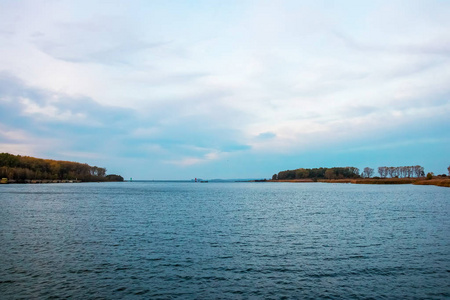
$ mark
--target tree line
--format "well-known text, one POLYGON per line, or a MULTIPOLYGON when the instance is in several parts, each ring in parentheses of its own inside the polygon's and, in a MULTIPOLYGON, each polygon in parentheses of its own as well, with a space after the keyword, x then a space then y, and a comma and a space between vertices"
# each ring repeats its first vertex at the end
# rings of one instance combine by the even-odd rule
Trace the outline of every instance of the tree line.
MULTIPOLYGON (((414 166, 410 166, 390 167, 385 166, 381 167, 378 167, 378 173, 381 178, 406 178, 417 177, 417 178, 425 176, 424 168, 419 165, 414 166)), ((366 167, 361 174, 361 177, 367 178, 371 178, 374 174, 374 169, 370 168, 371 167, 366 167)))
POLYGON ((356 178, 360 177, 359 173, 359 169, 354 167, 335 167, 331 168, 314 168, 310 169, 300 168, 299 169, 282 171, 277 174, 272 175, 272 180, 278 180, 301 179, 337 179, 356 178))
POLYGON ((123 181, 122 177, 114 174, 106 175, 106 169, 104 168, 76 162, 52 160, 36 158, 28 156, 13 155, 8 153, 0 153, 0 178, 6 178, 20 182, 24 182, 27 180, 79 180, 88 182, 89 181, 123 181))
MULTIPOLYGON (((338 179, 361 178, 371 178, 374 176, 375 170, 369 167, 364 168, 362 172, 356 167, 335 167, 331 168, 316 168, 308 169, 302 168, 282 171, 272 176, 272 180, 282 180, 305 179, 338 179)), ((378 173, 381 178, 398 178, 425 177, 425 172, 423 167, 419 165, 413 166, 386 167, 388 166, 378 167, 378 173)), ((448 169, 450 176, 450 165, 448 169)))

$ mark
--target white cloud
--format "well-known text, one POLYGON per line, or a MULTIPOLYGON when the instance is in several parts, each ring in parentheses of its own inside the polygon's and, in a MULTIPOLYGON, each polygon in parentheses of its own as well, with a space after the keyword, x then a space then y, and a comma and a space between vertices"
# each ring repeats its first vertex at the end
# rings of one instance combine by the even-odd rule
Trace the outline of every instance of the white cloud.
MULTIPOLYGON (((227 151, 245 150, 253 155, 260 153, 295 153, 299 149, 307 150, 361 138, 365 134, 380 134, 414 124, 414 120, 441 119, 450 111, 450 89, 449 4, 441 1, 384 1, 370 2, 350 1, 343 3, 308 1, 262 1, 210 2, 191 5, 181 2, 132 2, 125 5, 121 2, 95 3, 84 1, 53 2, 26 1, 3 4, 0 12, 0 71, 7 71, 25 81, 26 85, 48 92, 45 102, 38 102, 33 94, 21 95, 22 113, 41 123, 51 120, 70 124, 82 123, 87 126, 109 128, 108 137, 126 141, 131 146, 114 146, 129 154, 158 153, 158 158, 176 165, 190 166, 219 161, 227 151), (128 109, 128 115, 109 110, 112 105, 128 109), (85 103, 85 108, 70 106, 69 101, 85 103), (44 4, 44 13, 35 13, 44 4)), ((1 100, 7 102, 9 96, 5 95, 1 100)))
POLYGON ((83 151, 82 152, 72 151, 63 151, 59 152, 56 152, 57 156, 60 157, 71 157, 75 159, 86 159, 97 160, 105 156, 103 154, 95 152, 91 152, 91 153, 83 151))
POLYGON ((183 167, 192 166, 194 165, 207 163, 216 160, 221 159, 227 154, 223 153, 215 152, 209 152, 211 153, 207 153, 200 157, 185 157, 180 159, 170 160, 165 163, 170 164, 183 167))
POLYGON ((52 105, 48 105, 42 106, 39 105, 35 102, 27 98, 20 98, 19 101, 25 108, 23 111, 24 114, 35 115, 39 116, 42 121, 55 120, 69 122, 86 122, 86 115, 82 113, 73 113, 69 110, 63 111, 52 105))
POLYGON ((36 151, 36 148, 34 144, 27 144, 7 143, 0 143, 0 148, 2 153, 9 153, 17 155, 31 156, 35 155, 36 151))
POLYGON ((0 124, 0 135, 2 139, 9 140, 13 140, 17 142, 23 142, 28 140, 32 137, 25 131, 20 129, 17 129, 9 128, 4 125, 0 124))

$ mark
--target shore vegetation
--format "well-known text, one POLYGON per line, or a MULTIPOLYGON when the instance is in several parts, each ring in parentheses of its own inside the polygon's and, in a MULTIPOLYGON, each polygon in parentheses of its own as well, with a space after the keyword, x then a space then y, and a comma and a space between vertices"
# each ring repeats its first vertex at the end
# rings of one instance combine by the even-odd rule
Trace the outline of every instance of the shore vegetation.
POLYGON ((417 165, 415 166, 387 167, 378 167, 378 172, 379 176, 374 176, 374 169, 366 166, 360 174, 358 168, 352 167, 322 168, 307 169, 301 168, 293 170, 282 171, 273 175, 270 181, 293 182, 316 182, 339 183, 366 184, 403 184, 426 185, 433 185, 445 187, 450 187, 450 166, 448 167, 449 175, 443 174, 435 176, 431 171, 425 176, 424 167, 417 165))
POLYGON ((123 181, 122 176, 113 174, 106 176, 106 169, 101 167, 93 166, 83 163, 38 158, 27 156, 15 155, 7 153, 0 153, 0 178, 5 182, 10 182, 22 183, 42 181, 45 180, 46 182, 77 181, 89 182, 96 181, 123 181))

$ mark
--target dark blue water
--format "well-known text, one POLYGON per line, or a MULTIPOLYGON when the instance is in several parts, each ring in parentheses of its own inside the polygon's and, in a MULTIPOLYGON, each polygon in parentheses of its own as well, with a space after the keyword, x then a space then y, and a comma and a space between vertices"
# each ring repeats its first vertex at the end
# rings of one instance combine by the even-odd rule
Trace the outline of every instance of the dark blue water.
POLYGON ((296 184, 290 183, 91 183, 87 184, 21 185, 0 185, 0 299, 61 298, 101 298, 112 299, 133 298, 156 299, 327 299, 442 299, 450 297, 450 189, 431 186, 385 186, 309 183, 296 184))

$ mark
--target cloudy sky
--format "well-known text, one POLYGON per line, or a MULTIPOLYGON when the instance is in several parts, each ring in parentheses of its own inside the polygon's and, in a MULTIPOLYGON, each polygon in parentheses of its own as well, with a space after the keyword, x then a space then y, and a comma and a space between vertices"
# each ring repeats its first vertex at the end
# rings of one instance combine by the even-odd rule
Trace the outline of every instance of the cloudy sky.
POLYGON ((282 170, 300 168, 346 166, 364 167, 422 165, 426 172, 445 173, 450 163, 450 1, 441 0, 371 1, 220 1, 112 1, 0 0, 0 152, 75 161, 106 167, 108 172, 138 179, 245 178, 267 178, 282 170))

